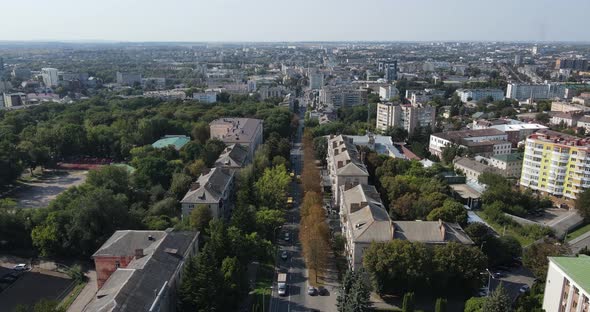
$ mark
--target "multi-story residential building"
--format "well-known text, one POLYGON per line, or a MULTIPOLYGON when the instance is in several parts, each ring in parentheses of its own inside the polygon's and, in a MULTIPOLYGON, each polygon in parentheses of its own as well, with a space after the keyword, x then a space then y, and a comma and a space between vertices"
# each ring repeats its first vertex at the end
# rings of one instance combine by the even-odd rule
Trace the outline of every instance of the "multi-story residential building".
POLYGON ((199 92, 193 93, 193 99, 202 103, 212 104, 217 102, 217 92, 209 91, 207 92, 199 92))
POLYGON ((564 102, 560 101, 553 101, 551 105, 551 111, 554 112, 580 112, 578 111, 586 112, 590 111, 590 107, 584 105, 584 104, 580 105, 580 104, 564 102))
POLYGON ((577 257, 548 257, 549 263, 542 307, 544 311, 551 312, 590 312, 590 276, 587 274, 590 267, 590 257, 582 254, 577 257))
POLYGON ((58 70, 54 68, 42 68, 41 72, 44 84, 48 87, 54 87, 59 85, 59 79, 58 70))
POLYGON ((384 77, 387 82, 391 82, 395 80, 397 80, 398 64, 397 60, 392 60, 394 61, 382 61, 378 62, 378 71, 384 73, 384 77))
POLYGON ((254 159, 254 154, 257 149, 263 142, 263 121, 259 119, 245 118, 222 118, 214 120, 210 124, 210 137, 218 139, 229 145, 237 143, 247 147, 249 152, 249 159, 254 159))
POLYGON ((527 138, 526 143, 520 185, 555 196, 563 196, 574 199, 586 188, 590 187, 590 139, 584 139, 550 130, 540 130, 527 138))
POLYGON ((215 167, 224 168, 234 172, 244 167, 252 161, 249 158, 249 153, 248 148, 239 144, 233 144, 228 146, 227 146, 218 158, 215 163, 215 167))
POLYGON ((342 135, 336 136, 331 135, 328 141, 327 166, 331 185, 333 201, 336 205, 340 205, 340 187, 346 185, 354 186, 360 184, 367 184, 369 175, 367 169, 360 158, 360 154, 353 142, 347 137, 342 135))
POLYGON ((393 229, 392 222, 386 210, 381 201, 379 194, 374 186, 364 184, 360 184, 353 187, 350 185, 341 186, 342 200, 340 207, 340 215, 343 235, 346 241, 346 252, 349 265, 353 270, 361 269, 364 250, 368 248, 372 242, 383 242, 390 241, 393 237, 393 229))
POLYGON ((119 84, 124 85, 128 85, 130 86, 135 84, 136 83, 141 83, 142 78, 141 74, 128 72, 117 72, 116 75, 116 82, 119 84))
POLYGON ((550 124, 554 125, 570 127, 576 127, 579 120, 583 117, 582 112, 578 111, 575 111, 571 112, 556 112, 552 115, 550 120, 550 124))
POLYGON ((141 81, 142 88, 155 89, 161 90, 166 88, 166 78, 158 77, 149 77, 147 78, 142 78, 141 81))
POLYGON ((577 127, 580 127, 585 129, 585 133, 588 134, 590 134, 590 116, 584 116, 580 118, 577 123, 577 127))
POLYGON ((489 158, 489 165, 490 165, 499 169, 503 172, 503 175, 507 177, 520 178, 522 170, 523 155, 519 153, 514 153, 510 154, 495 155, 489 158))
POLYGON ((423 103, 427 103, 432 100, 433 100, 433 98, 438 96, 443 98, 445 94, 444 90, 429 89, 425 89, 423 90, 406 90, 406 99, 407 99, 412 103, 410 104, 423 103))
POLYGON ((232 194, 234 186, 234 172, 228 169, 215 167, 207 171, 200 175, 196 182, 192 183, 189 190, 181 201, 182 213, 183 218, 188 217, 192 211, 199 205, 205 205, 210 209, 212 217, 217 218, 225 218, 229 217, 233 204, 232 194))
POLYGON ((320 103, 325 104, 330 107, 337 108, 349 107, 361 105, 367 105, 368 101, 367 89, 357 89, 349 87, 341 86, 324 86, 320 91, 320 103))
POLYGON ((26 68, 22 68, 16 67, 12 70, 11 75, 12 77, 24 80, 27 80, 31 78, 31 73, 30 69, 26 68))
POLYGON ((547 127, 539 124, 529 123, 522 123, 518 124, 505 124, 493 125, 488 128, 496 129, 501 131, 507 135, 507 140, 511 143, 513 148, 517 147, 519 142, 523 141, 530 135, 538 131, 543 129, 547 129, 547 127))
POLYGON ((91 302, 86 305, 83 312, 100 312, 104 311, 119 312, 127 311, 150 312, 176 312, 177 299, 176 294, 182 278, 184 265, 188 259, 197 253, 199 236, 199 232, 177 232, 170 229, 165 231, 139 231, 133 230, 117 231, 93 254, 97 276, 98 292, 91 302))
POLYGON ((466 245, 473 245, 474 243, 464 231, 459 224, 455 223, 446 222, 440 221, 393 221, 393 226, 394 234, 393 239, 399 239, 423 243, 429 245, 439 245, 454 242, 466 245))
POLYGON ((408 104, 410 105, 395 103, 379 103, 377 108, 376 129, 380 131, 385 131, 390 128, 397 127, 405 129, 409 134, 413 134, 417 128, 424 127, 433 129, 435 125, 436 111, 435 107, 418 103, 414 105, 408 104))
POLYGON ((541 84, 530 84, 510 83, 507 85, 506 98, 518 100, 523 100, 532 98, 537 99, 563 98, 565 94, 566 85, 560 84, 549 83, 541 84))
POLYGON ((460 97, 462 102, 468 102, 469 100, 476 101, 490 97, 495 101, 504 99, 504 92, 500 89, 456 89, 456 94, 460 97))
POLYGON ((324 84, 324 76, 322 72, 316 69, 314 69, 309 71, 309 85, 310 89, 314 90, 318 90, 322 88, 324 84))
POLYGON ((572 97, 572 102, 575 103, 583 105, 590 105, 590 93, 588 92, 584 92, 586 93, 583 93, 578 96, 576 96, 572 97))
POLYGON ((384 100, 388 101, 395 97, 399 96, 399 92, 397 88, 396 87, 392 85, 387 85, 389 86, 383 86, 379 87, 379 95, 382 100, 384 100))
POLYGON ((26 102, 26 95, 27 94, 23 93, 18 92, 20 93, 4 93, 3 96, 3 106, 8 108, 11 107, 16 107, 24 105, 26 102))
POLYGON ((268 86, 264 86, 260 88, 259 88, 258 92, 260 95, 260 99, 263 100, 270 98, 281 98, 287 94, 288 90, 283 86, 273 86, 275 87, 268 86))
POLYGON ((556 70, 563 69, 570 69, 584 71, 588 69, 588 61, 583 59, 561 59, 561 58, 556 60, 555 67, 556 70))
POLYGON ((476 160, 465 157, 459 157, 453 160, 455 170, 460 170, 466 178, 466 179, 476 183, 478 183, 478 179, 480 175, 486 172, 498 174, 505 175, 504 172, 492 166, 483 163, 476 160))
POLYGON ((507 135, 502 131, 495 129, 482 129, 478 130, 466 130, 452 131, 432 134, 430 137, 429 147, 429 151, 440 158, 442 154, 442 149, 449 145, 454 144, 465 148, 475 154, 488 157, 493 155, 510 154, 511 152, 511 143, 507 139, 507 135))

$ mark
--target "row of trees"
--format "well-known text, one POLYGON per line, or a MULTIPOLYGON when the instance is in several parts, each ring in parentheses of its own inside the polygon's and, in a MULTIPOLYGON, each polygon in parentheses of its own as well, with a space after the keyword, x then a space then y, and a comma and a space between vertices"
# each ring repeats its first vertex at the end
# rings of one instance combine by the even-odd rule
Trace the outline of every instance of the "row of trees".
POLYGON ((385 243, 373 243, 365 252, 363 262, 366 269, 370 275, 375 289, 379 294, 388 293, 401 294, 409 291, 416 292, 431 292, 436 293, 463 292, 468 294, 481 285, 481 273, 487 267, 487 258, 478 248, 452 242, 446 245, 428 246, 422 243, 415 243, 404 240, 393 240, 385 243), (449 288, 451 284, 456 286, 449 288))
POLYGON ((322 205, 323 201, 322 196, 320 173, 315 164, 316 159, 314 149, 313 138, 309 130, 306 130, 303 137, 303 160, 302 185, 304 194, 302 205, 300 211, 301 219, 299 236, 307 268, 313 272, 317 281, 318 275, 327 268, 330 247, 330 232, 322 205))
POLYGON ((89 100, 67 105, 53 103, 22 110, 0 112, 0 187, 11 183, 27 168, 33 169, 39 166, 48 166, 64 159, 81 156, 90 156, 117 160, 129 160, 133 148, 150 144, 165 134, 192 134, 195 141, 203 145, 208 137, 208 122, 221 117, 230 116, 259 118, 264 120, 264 132, 268 137, 274 132, 280 138, 288 138, 290 130, 291 113, 285 108, 278 107, 272 103, 258 102, 248 99, 241 102, 221 103, 212 106, 195 102, 167 101, 146 98, 134 99, 102 98, 96 97, 89 100))

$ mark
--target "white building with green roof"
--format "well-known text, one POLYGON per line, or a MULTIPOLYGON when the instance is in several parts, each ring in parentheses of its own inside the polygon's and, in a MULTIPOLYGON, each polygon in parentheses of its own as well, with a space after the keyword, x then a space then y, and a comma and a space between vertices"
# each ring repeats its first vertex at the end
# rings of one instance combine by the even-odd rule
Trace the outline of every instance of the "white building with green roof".
POLYGON ((549 257, 549 264, 543 304, 544 311, 549 312, 590 312, 590 256, 581 255, 578 257, 549 257))

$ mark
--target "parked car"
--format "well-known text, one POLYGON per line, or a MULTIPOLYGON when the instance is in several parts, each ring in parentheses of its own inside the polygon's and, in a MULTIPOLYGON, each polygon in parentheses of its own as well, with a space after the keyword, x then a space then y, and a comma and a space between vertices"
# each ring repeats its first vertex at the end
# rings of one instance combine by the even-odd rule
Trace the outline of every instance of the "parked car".
POLYGON ((308 295, 312 296, 316 296, 317 294, 317 290, 316 288, 312 286, 308 286, 308 292, 307 290, 308 295))
POLYGON ((290 241, 290 236, 289 232, 286 232, 284 235, 284 240, 286 241, 290 241))
POLYGON ((321 296, 325 296, 329 295, 329 294, 328 290, 324 287, 322 286, 320 286, 316 289, 318 289, 318 294, 321 296))
POLYGON ((18 264, 13 267, 13 270, 20 271, 24 271, 28 270, 28 266, 25 264, 18 264))
POLYGON ((493 278, 498 279, 502 278, 506 276, 506 274, 502 272, 493 272, 492 274, 493 278))
POLYGON ((520 287, 519 292, 521 293, 525 293, 529 291, 530 289, 531 288, 527 285, 522 285, 524 286, 520 287))
POLYGON ((287 251, 283 251, 281 254, 281 259, 286 260, 288 258, 288 254, 287 251))

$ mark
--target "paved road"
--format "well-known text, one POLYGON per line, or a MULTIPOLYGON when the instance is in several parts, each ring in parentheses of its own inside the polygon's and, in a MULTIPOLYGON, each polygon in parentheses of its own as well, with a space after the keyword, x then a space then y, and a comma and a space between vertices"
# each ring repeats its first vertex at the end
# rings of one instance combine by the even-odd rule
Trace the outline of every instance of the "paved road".
POLYGON ((573 253, 577 253, 582 249, 586 247, 590 248, 590 232, 586 232, 586 233, 570 241, 569 242, 571 250, 573 253))
MULTIPOLYGON (((289 256, 287 260, 280 259, 276 269, 277 272, 288 272, 288 291, 287 296, 283 297, 278 296, 276 282, 274 283, 272 293, 269 310, 270 312, 289 311, 309 311, 314 309, 321 311, 335 311, 336 295, 336 290, 331 286, 326 287, 330 293, 329 296, 318 296, 312 297, 307 294, 307 272, 303 258, 298 238, 299 234, 299 222, 300 220, 299 211, 301 203, 303 197, 301 185, 297 183, 293 182, 291 186, 291 193, 294 199, 294 208, 287 212, 287 223, 283 226, 280 236, 280 249, 279 253, 284 250, 288 251, 289 256), (284 241, 285 232, 289 232, 291 237, 290 241, 284 241)), ((301 142, 303 131, 305 109, 303 106, 300 110, 300 122, 298 130, 294 140, 290 156, 293 170, 299 175, 302 173, 303 162, 303 158, 301 142)))

